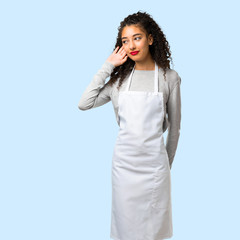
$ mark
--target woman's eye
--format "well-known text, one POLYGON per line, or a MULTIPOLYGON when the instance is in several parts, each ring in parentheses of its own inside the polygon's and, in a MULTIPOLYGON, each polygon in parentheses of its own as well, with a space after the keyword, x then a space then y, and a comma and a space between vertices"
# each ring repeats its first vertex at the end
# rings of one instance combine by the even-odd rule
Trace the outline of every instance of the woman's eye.
MULTIPOLYGON (((134 39, 139 39, 140 41, 141 37, 137 37, 134 39)), ((122 41, 122 44, 125 44, 126 41, 122 41)))

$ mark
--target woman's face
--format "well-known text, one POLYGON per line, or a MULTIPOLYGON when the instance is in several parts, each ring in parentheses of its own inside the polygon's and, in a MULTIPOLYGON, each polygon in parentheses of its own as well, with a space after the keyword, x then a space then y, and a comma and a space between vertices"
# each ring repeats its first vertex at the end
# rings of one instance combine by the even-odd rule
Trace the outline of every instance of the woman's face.
POLYGON ((130 25, 132 26, 125 26, 122 31, 122 35, 121 37, 122 41, 122 45, 128 56, 130 58, 134 61, 143 61, 150 54, 149 49, 149 45, 153 44, 153 40, 151 34, 149 36, 147 40, 146 33, 141 30, 140 28, 135 25, 130 25), (132 56, 131 52, 135 52, 136 50, 137 54, 132 56))

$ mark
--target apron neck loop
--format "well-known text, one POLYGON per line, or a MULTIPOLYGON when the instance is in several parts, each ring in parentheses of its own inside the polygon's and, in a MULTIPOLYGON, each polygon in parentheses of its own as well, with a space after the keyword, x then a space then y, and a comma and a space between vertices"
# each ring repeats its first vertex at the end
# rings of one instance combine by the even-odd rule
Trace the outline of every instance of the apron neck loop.
POLYGON ((154 82, 154 93, 157 94, 159 90, 159 86, 157 85, 159 85, 158 76, 158 71, 159 73, 158 68, 158 66, 155 61, 155 67, 154 82))
MULTIPOLYGON (((154 93, 156 94, 158 91, 158 87, 159 89, 158 84, 159 86, 158 75, 158 65, 155 63, 157 62, 155 62, 154 81, 154 93)), ((126 88, 126 91, 129 91, 131 80, 132 82, 132 76, 134 72, 136 64, 137 63, 135 63, 131 72, 130 76, 129 76, 126 88)))

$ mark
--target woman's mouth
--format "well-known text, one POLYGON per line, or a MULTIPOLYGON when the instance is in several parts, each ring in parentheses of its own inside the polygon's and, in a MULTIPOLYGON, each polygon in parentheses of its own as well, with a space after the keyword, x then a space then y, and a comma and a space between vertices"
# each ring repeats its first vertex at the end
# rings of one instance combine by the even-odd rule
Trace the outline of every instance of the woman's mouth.
POLYGON ((134 55, 138 54, 139 51, 134 51, 129 53, 132 55, 134 55))

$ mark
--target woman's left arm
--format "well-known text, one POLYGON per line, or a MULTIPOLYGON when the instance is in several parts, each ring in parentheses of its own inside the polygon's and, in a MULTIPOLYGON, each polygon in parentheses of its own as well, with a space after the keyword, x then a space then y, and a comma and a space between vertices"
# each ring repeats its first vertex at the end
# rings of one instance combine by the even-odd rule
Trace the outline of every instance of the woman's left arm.
POLYGON ((181 120, 181 94, 180 89, 181 79, 179 75, 177 75, 177 80, 174 85, 170 93, 169 98, 167 104, 168 122, 169 120, 168 132, 166 144, 166 149, 168 154, 170 167, 171 168, 177 148, 179 138, 180 134, 181 120))

